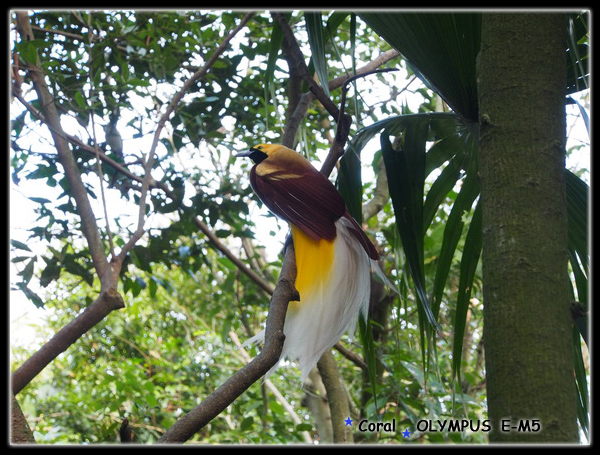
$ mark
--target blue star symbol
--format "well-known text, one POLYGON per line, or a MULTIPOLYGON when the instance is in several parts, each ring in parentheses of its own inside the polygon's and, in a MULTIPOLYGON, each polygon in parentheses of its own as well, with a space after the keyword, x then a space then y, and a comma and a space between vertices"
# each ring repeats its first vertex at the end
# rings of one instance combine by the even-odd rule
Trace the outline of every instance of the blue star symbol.
POLYGON ((402 432, 404 438, 406 438, 410 436, 410 431, 408 430, 406 430, 402 432))
POLYGON ((350 419, 349 417, 345 420, 344 421, 346 424, 347 427, 349 425, 352 426, 352 419, 350 419))

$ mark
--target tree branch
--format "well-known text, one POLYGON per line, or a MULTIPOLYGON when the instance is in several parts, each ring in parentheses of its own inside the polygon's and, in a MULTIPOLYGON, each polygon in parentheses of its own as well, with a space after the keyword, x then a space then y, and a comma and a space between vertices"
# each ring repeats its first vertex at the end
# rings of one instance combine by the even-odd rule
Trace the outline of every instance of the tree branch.
POLYGON ((384 160, 381 158, 378 164, 378 169, 376 179, 376 184, 372 199, 363 206, 362 213, 363 221, 366 222, 372 217, 380 211, 387 202, 389 198, 389 192, 387 176, 384 160))
POLYGON ((341 382, 341 378, 331 351, 326 351, 318 362, 317 366, 327 392, 327 396, 331 412, 331 416, 333 428, 333 443, 353 443, 352 427, 345 424, 344 419, 350 417, 350 411, 347 394, 341 382))
POLYGON ((15 444, 35 444, 36 442, 32 431, 15 397, 11 394, 10 396, 11 402, 10 406, 11 410, 10 435, 10 443, 15 444))
MULTIPOLYGON (((269 379, 266 379, 264 383, 266 387, 275 397, 281 404, 288 414, 295 425, 300 425, 302 421, 295 411, 293 406, 289 402, 277 388, 269 379)), ((229 334, 240 353, 245 363, 249 363, 251 361, 251 357, 243 347, 235 332, 230 331, 229 334)), ((313 443, 313 439, 308 431, 302 431, 301 433, 303 438, 306 443, 311 444, 313 443)))
MULTIPOLYGON (((288 119, 282 143, 287 144, 293 144, 300 123, 305 116, 311 103, 317 98, 312 92, 306 92, 301 97, 295 109, 288 119)), ((373 60, 362 67, 356 70, 355 75, 364 74, 371 72, 399 55, 398 51, 394 50, 390 50, 383 53, 373 60)), ((329 88, 330 92, 345 85, 343 84, 353 75, 343 75, 332 79, 329 83, 329 88)))
MULTIPOLYGON (((106 277, 109 266, 100 235, 95 216, 92 209, 76 163, 67 141, 60 122, 60 117, 46 83, 44 74, 41 68, 36 64, 29 62, 27 68, 40 102, 42 112, 50 129, 53 140, 58 153, 58 158, 63 167, 71 189, 71 193, 76 202, 76 206, 82 222, 82 229, 87 241, 94 266, 102 281, 106 277)), ((26 12, 16 12, 18 31, 24 41, 32 41, 34 37, 29 18, 26 12)))
POLYGON ((317 98, 333 118, 337 121, 339 120, 340 110, 326 94, 322 88, 314 79, 310 74, 306 65, 304 58, 291 29, 283 14, 279 13, 273 13, 274 18, 277 19, 284 34, 288 47, 290 58, 295 64, 299 74, 308 86, 310 90, 317 98))
POLYGON ((81 313, 61 329, 46 343, 17 369, 12 374, 11 381, 12 393, 16 395, 53 360, 93 327, 114 310, 124 308, 123 298, 115 289, 110 288, 100 293, 99 297, 81 313))

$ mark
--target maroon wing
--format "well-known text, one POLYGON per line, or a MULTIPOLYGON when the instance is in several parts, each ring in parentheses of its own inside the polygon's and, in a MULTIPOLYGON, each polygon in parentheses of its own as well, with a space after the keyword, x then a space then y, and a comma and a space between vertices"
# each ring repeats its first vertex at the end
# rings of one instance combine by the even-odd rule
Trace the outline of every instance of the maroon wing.
POLYGON ((336 236, 335 222, 346 212, 345 204, 341 196, 330 181, 323 175, 315 169, 310 169, 298 174, 298 177, 289 178, 289 170, 271 173, 265 177, 257 175, 254 167, 250 174, 251 185, 256 193, 272 212, 283 219, 297 226, 310 237, 316 240, 323 238, 333 240, 336 236), (278 174, 287 175, 287 178, 278 178, 278 174))

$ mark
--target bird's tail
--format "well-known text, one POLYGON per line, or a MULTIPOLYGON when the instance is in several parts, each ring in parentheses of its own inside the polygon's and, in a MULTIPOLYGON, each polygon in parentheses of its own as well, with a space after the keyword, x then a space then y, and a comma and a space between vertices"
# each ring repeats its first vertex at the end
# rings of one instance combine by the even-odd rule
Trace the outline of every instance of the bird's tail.
MULTIPOLYGON (((297 269, 296 288, 300 295, 300 301, 290 302, 284 328, 285 339, 281 359, 297 360, 302 373, 301 378, 303 382, 322 355, 338 341, 346 331, 353 330, 360 313, 367 317, 370 292, 370 274, 373 269, 383 276, 376 262, 370 259, 364 248, 351 231, 353 227, 349 220, 343 217, 336 221, 337 235, 334 241, 322 239, 318 241, 313 240, 296 227, 292 227, 297 269)), ((264 331, 244 343, 261 342, 264 338, 264 331)), ((277 365, 267 373, 267 377, 276 369, 277 365)))

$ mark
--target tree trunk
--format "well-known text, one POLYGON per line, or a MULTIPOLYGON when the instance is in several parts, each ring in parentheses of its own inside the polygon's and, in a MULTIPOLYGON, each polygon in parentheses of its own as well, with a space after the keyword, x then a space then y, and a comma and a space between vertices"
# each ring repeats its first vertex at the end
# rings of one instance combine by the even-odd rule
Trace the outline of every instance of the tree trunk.
POLYGON ((564 176, 565 160, 566 16, 559 13, 494 13, 483 15, 481 52, 478 59, 481 195, 483 206, 483 244, 484 334, 489 416, 492 426, 489 442, 577 442, 576 395, 573 368, 572 323, 569 308, 570 291, 567 264, 567 230, 564 176))

